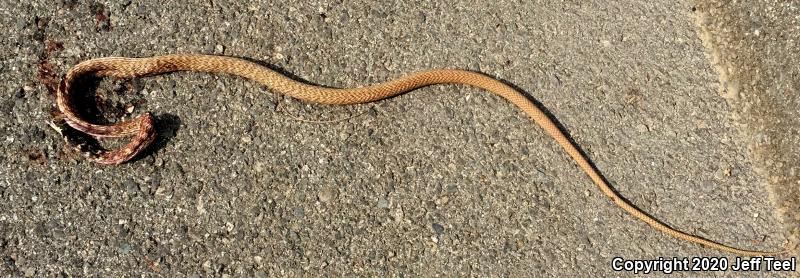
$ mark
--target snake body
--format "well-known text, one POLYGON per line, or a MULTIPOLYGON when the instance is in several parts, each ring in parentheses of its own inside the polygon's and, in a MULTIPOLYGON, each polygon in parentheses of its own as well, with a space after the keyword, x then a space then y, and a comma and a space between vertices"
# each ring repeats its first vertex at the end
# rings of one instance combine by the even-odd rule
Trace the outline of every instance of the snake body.
POLYGON ((388 98, 422 87, 437 84, 465 84, 480 88, 502 97, 519 108, 556 141, 602 192, 615 204, 634 217, 648 224, 656 230, 679 239, 722 251, 747 256, 772 256, 785 253, 790 250, 768 252, 739 249, 674 229, 636 208, 614 191, 589 161, 548 116, 523 94, 502 82, 483 74, 469 71, 452 69, 439 69, 414 73, 400 78, 366 87, 341 89, 316 86, 295 81, 277 72, 252 62, 233 57, 192 54, 140 58, 111 57, 87 60, 71 68, 62 80, 57 93, 56 102, 67 124, 75 129, 96 137, 118 137, 133 136, 132 141, 124 147, 116 150, 104 151, 88 157, 93 161, 104 164, 120 164, 136 156, 152 142, 156 135, 151 114, 145 113, 130 120, 111 125, 92 124, 80 118, 71 100, 72 85, 79 76, 90 75, 101 77, 132 78, 178 71, 192 71, 229 74, 243 77, 257 82, 280 94, 305 101, 326 104, 345 105, 371 102, 388 98))

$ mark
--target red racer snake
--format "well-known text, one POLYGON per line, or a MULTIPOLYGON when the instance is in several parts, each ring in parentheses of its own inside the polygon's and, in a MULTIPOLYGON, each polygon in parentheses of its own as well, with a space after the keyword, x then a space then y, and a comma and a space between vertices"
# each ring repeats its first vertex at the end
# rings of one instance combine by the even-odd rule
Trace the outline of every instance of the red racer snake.
POLYGON ((77 130, 95 137, 133 137, 132 141, 123 148, 86 155, 90 160, 103 164, 120 164, 136 156, 156 138, 152 115, 145 113, 133 119, 110 125, 91 124, 78 116, 71 99, 73 92, 71 85, 79 76, 90 75, 98 77, 132 78, 178 71, 192 71, 229 74, 243 77, 257 82, 278 93, 308 102, 342 105, 373 102, 408 92, 418 88, 436 84, 465 84, 480 88, 500 96, 515 105, 527 115, 561 146, 574 161, 612 202, 634 217, 648 224, 658 231, 679 239, 722 251, 747 256, 770 256, 788 253, 790 249, 773 252, 755 251, 736 248, 680 231, 670 227, 635 207, 614 191, 579 149, 566 136, 549 117, 523 94, 502 82, 483 74, 464 70, 441 69, 418 72, 396 79, 366 87, 346 89, 329 88, 305 84, 291 79, 279 73, 252 62, 232 57, 190 54, 186 55, 170 55, 146 58, 131 58, 113 57, 88 60, 80 63, 70 69, 59 85, 56 99, 57 105, 68 125, 77 130))

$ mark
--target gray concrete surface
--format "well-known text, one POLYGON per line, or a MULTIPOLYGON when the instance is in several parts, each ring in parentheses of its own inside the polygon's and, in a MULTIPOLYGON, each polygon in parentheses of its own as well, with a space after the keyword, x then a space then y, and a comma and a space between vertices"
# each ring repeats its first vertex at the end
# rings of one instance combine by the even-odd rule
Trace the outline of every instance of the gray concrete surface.
POLYGON ((800 166, 798 168, 800 139, 800 83, 800 15, 800 3, 794 1, 772 2, 753 2, 701 1, 698 6, 698 19, 701 37, 705 40, 720 75, 722 94, 732 106, 741 130, 747 141, 748 150, 756 162, 756 171, 766 179, 771 199, 776 205, 776 214, 783 222, 784 227, 795 242, 800 231, 800 166))
MULTIPOLYGON (((450 2, 402 1, 373 2, 241 3, 230 1, 138 2, 0 1, 2 99, 0 103, 0 246, 0 273, 10 276, 310 276, 318 274, 364 276, 567 276, 622 276, 610 269, 611 258, 646 259, 726 255, 656 233, 611 204, 549 138, 510 105, 491 94, 460 86, 431 87, 375 104, 341 107, 307 104, 280 97, 243 79, 196 73, 181 73, 129 81, 103 81, 92 98, 99 101, 98 121, 112 121, 125 114, 125 105, 156 114, 163 135, 151 152, 134 162, 116 167, 102 167, 79 159, 45 123, 51 119, 53 83, 71 66, 85 59, 108 56, 144 57, 169 53, 212 53, 252 58, 318 84, 346 87, 381 81, 412 71, 443 67, 477 70, 506 80, 538 99, 570 133, 614 186, 636 205, 676 228, 738 246, 759 249, 778 249, 789 235, 773 206, 762 166, 764 155, 753 155, 751 126, 742 126, 740 106, 720 96, 720 77, 698 34, 693 3, 678 1, 472 1, 450 2), (323 124, 301 121, 349 118, 353 119, 323 124)), ((797 139, 796 128, 794 134, 767 133, 788 150, 797 139)), ((756 276, 760 273, 678 273, 679 276, 756 276)), ((797 158, 788 154, 773 171, 781 171, 797 158)), ((796 74, 780 79, 796 87, 796 74)))

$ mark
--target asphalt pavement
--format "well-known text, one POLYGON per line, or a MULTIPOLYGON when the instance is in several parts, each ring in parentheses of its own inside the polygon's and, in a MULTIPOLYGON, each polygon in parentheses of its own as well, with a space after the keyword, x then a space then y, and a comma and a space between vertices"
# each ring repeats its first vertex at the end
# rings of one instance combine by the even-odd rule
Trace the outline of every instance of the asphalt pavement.
MULTIPOLYGON (((739 247, 763 250, 781 249, 787 240, 797 241, 800 219, 798 155, 800 102, 798 2, 794 1, 525 1, 123 1, 0 1, 0 93, 0 273, 4 276, 50 277, 117 276, 265 277, 300 276, 627 276, 634 272, 614 270, 614 258, 641 260, 723 257, 733 263, 736 257, 662 235, 613 205, 547 135, 505 100, 475 88, 453 85, 429 87, 384 101, 355 106, 324 106, 282 97, 242 78, 200 73, 176 73, 132 80, 103 80, 85 94, 87 113, 95 122, 112 122, 147 111, 155 114, 160 135, 153 148, 128 164, 103 167, 80 158, 49 125, 54 113, 53 93, 63 73, 82 60, 111 56, 144 57, 174 53, 202 53, 245 57, 311 83, 335 87, 362 86, 430 68, 457 68, 484 72, 525 91, 553 115, 618 192, 638 207, 676 229, 739 247)), ((675 271, 676 276, 761 277, 765 272, 675 271)), ((104 146, 113 147, 125 141, 103 139, 104 146)), ((770 276, 795 276, 793 272, 770 272, 770 276)))

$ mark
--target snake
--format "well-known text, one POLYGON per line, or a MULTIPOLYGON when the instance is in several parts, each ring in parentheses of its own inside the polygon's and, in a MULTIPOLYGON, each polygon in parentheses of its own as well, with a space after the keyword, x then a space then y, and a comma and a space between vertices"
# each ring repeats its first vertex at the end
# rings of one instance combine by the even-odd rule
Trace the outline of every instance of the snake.
POLYGON ((83 153, 87 159, 101 164, 116 165, 123 163, 137 156, 153 142, 157 135, 154 125, 154 117, 147 111, 134 118, 107 125, 93 124, 82 118, 75 105, 73 85, 80 77, 111 77, 121 79, 129 79, 181 71, 189 71, 226 74, 242 77, 259 83, 276 93, 307 102, 334 105, 345 105, 367 103, 390 98, 419 88, 437 84, 461 84, 476 87, 500 96, 517 107, 555 141, 611 202, 635 218, 641 220, 659 232, 681 240, 724 252, 746 256, 776 256, 790 252, 793 248, 786 248, 780 251, 761 251, 744 249, 731 246, 678 230, 651 216, 635 206, 615 191, 580 149, 543 110, 526 95, 506 83, 479 72, 456 69, 436 69, 418 72, 373 85, 354 88, 335 88, 313 85, 298 81, 267 67, 242 58, 218 55, 196 54, 173 54, 169 55, 142 58, 112 57, 98 58, 82 61, 67 71, 59 83, 56 96, 56 105, 67 125, 76 130, 96 138, 132 137, 130 143, 117 149, 83 153))

